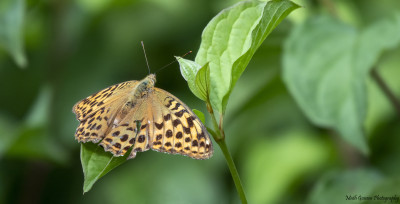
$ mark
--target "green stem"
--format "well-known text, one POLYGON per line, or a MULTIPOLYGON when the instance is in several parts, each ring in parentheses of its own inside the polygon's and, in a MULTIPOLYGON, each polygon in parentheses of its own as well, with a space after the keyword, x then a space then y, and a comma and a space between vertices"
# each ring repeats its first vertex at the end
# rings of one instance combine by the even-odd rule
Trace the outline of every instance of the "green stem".
POLYGON ((238 193, 242 203, 247 204, 247 200, 242 185, 239 175, 234 162, 226 144, 225 139, 225 134, 224 132, 222 122, 223 124, 223 117, 224 116, 220 115, 220 121, 219 126, 215 117, 214 112, 212 109, 210 104, 207 104, 208 110, 211 116, 213 124, 215 131, 212 131, 212 135, 219 146, 223 153, 229 169, 236 187, 238 193))
POLYGON ((243 187, 237 170, 235 164, 227 147, 225 141, 225 139, 221 139, 223 140, 217 141, 217 143, 221 149, 227 162, 229 169, 235 184, 235 186, 239 194, 240 199, 243 204, 247 204, 247 202, 243 187))
POLYGON ((224 139, 220 133, 218 126, 218 124, 216 120, 214 115, 212 113, 211 116, 214 128, 216 134, 214 135, 213 136, 215 141, 217 141, 217 142, 224 139))

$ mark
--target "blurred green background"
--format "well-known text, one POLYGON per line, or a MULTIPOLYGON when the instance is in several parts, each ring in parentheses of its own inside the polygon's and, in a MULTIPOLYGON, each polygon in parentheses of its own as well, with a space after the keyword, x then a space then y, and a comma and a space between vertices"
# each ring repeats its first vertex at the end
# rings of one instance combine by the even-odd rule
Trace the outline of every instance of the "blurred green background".
MULTIPOLYGON (((224 159, 218 146, 214 143, 215 153, 211 159, 199 161, 176 155, 170 155, 149 151, 140 154, 112 171, 96 183, 91 191, 82 196, 83 176, 79 153, 80 146, 74 139, 74 133, 78 123, 71 109, 77 101, 113 84, 129 80, 140 80, 148 74, 140 40, 144 41, 152 73, 191 49, 195 53, 185 58, 193 59, 201 41, 201 32, 214 15, 238 1, 183 0, 7 0, 0 3, 0 203, 240 203, 224 159), (4 38, 8 28, 19 25, 18 15, 22 17, 20 33, 16 32, 12 38, 4 38), (26 56, 26 66, 22 68, 16 64, 24 65, 23 52, 26 56), (18 35, 22 40, 18 45, 18 35)), ((396 12, 400 12, 400 1, 396 0, 304 0, 295 2, 304 7, 295 11, 274 30, 259 49, 233 91, 226 111, 225 126, 228 146, 232 153, 244 186, 249 203, 344 203, 347 195, 367 196, 371 193, 400 196, 400 122, 391 105, 373 80, 368 81, 369 104, 367 121, 365 125, 371 154, 366 158, 334 132, 312 125, 296 104, 281 79, 281 60, 283 45, 293 28, 306 18, 318 13, 327 13, 332 3, 344 22, 360 27, 396 12)), ((205 105, 192 94, 180 73, 178 63, 174 64, 157 73, 157 86, 174 94, 189 106, 206 112, 205 105)), ((400 95, 400 48, 383 54, 379 61, 379 72, 394 92, 400 95)))

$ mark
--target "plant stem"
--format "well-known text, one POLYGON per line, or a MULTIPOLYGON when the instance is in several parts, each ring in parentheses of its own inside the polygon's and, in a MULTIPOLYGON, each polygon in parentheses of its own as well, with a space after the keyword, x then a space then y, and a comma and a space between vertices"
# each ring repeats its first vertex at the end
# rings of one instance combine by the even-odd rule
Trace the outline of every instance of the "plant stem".
POLYGON ((214 135, 213 136, 216 142, 217 142, 224 139, 222 136, 218 127, 219 127, 214 115, 210 113, 212 120, 214 128, 216 134, 214 135))
POLYGON ((376 67, 374 67, 371 71, 371 75, 386 96, 389 100, 397 112, 397 113, 400 118, 400 103, 399 101, 379 74, 376 69, 376 67))
POLYGON ((221 113, 219 124, 218 123, 214 114, 212 107, 208 102, 207 104, 207 108, 211 116, 213 124, 215 131, 212 131, 212 135, 219 146, 223 153, 235 185, 236 188, 242 203, 247 204, 247 200, 242 185, 239 175, 234 162, 226 144, 225 139, 225 134, 223 128, 223 116, 221 113))
POLYGON ((227 162, 229 169, 235 184, 235 186, 239 194, 240 199, 243 204, 247 204, 247 202, 243 187, 237 170, 235 164, 227 147, 225 141, 225 139, 221 139, 223 140, 217 141, 217 142, 221 149, 227 162))

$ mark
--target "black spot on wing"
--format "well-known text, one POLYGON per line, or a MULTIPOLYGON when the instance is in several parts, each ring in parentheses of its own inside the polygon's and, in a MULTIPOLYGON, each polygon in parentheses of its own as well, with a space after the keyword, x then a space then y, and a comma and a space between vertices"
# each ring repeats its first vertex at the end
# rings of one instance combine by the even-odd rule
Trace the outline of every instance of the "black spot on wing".
POLYGON ((171 119, 171 115, 169 114, 168 114, 164 116, 164 120, 167 121, 171 119))
POLYGON ((178 110, 178 108, 182 105, 180 103, 176 103, 175 107, 170 110, 178 110))
POLYGON ((138 142, 141 143, 143 143, 145 140, 145 136, 144 135, 140 135, 138 138, 138 142))
POLYGON ((128 138, 129 137, 128 134, 123 134, 125 135, 121 136, 120 140, 123 142, 125 142, 128 138))
POLYGON ((189 127, 193 127, 194 126, 193 119, 192 117, 188 117, 187 119, 186 117, 187 122, 189 126, 189 127))
POLYGON ((172 104, 172 102, 175 100, 173 98, 169 97, 168 97, 164 100, 168 100, 169 99, 168 103, 165 105, 168 109, 172 104))
POLYGON ((167 130, 166 133, 166 137, 168 138, 172 137, 172 133, 173 134, 171 130, 167 130))
POLYGON ((159 125, 156 121, 155 123, 154 123, 157 129, 160 130, 162 129, 164 124, 163 123, 162 121, 159 125))
POLYGON ((182 132, 177 132, 176 136, 174 136, 178 139, 181 139, 183 136, 182 132))
POLYGON ((175 119, 174 121, 173 119, 173 126, 176 127, 180 124, 181 124, 181 121, 179 119, 175 119))
POLYGON ((176 116, 178 117, 182 117, 182 115, 186 112, 188 112, 184 109, 183 109, 180 111, 175 113, 176 116))

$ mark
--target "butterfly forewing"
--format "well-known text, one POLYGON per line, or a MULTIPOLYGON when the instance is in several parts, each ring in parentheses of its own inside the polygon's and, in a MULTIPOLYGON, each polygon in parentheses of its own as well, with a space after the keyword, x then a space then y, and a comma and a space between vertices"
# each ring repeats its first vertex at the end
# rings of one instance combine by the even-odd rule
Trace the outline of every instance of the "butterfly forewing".
POLYGON ((104 106, 109 105, 116 100, 120 99, 127 95, 127 94, 139 81, 126 81, 128 82, 123 82, 109 87, 94 94, 82 100, 75 104, 73 108, 73 112, 75 113, 78 120, 82 121, 91 115, 104 106))
POLYGON ((129 81, 111 86, 88 97, 84 99, 79 102, 73 107, 73 111, 80 123, 75 134, 76 139, 81 142, 86 142, 91 141, 96 143, 100 141, 104 137, 106 133, 110 128, 111 122, 116 114, 119 110, 119 108, 125 99, 128 93, 137 83, 137 81, 129 81))

